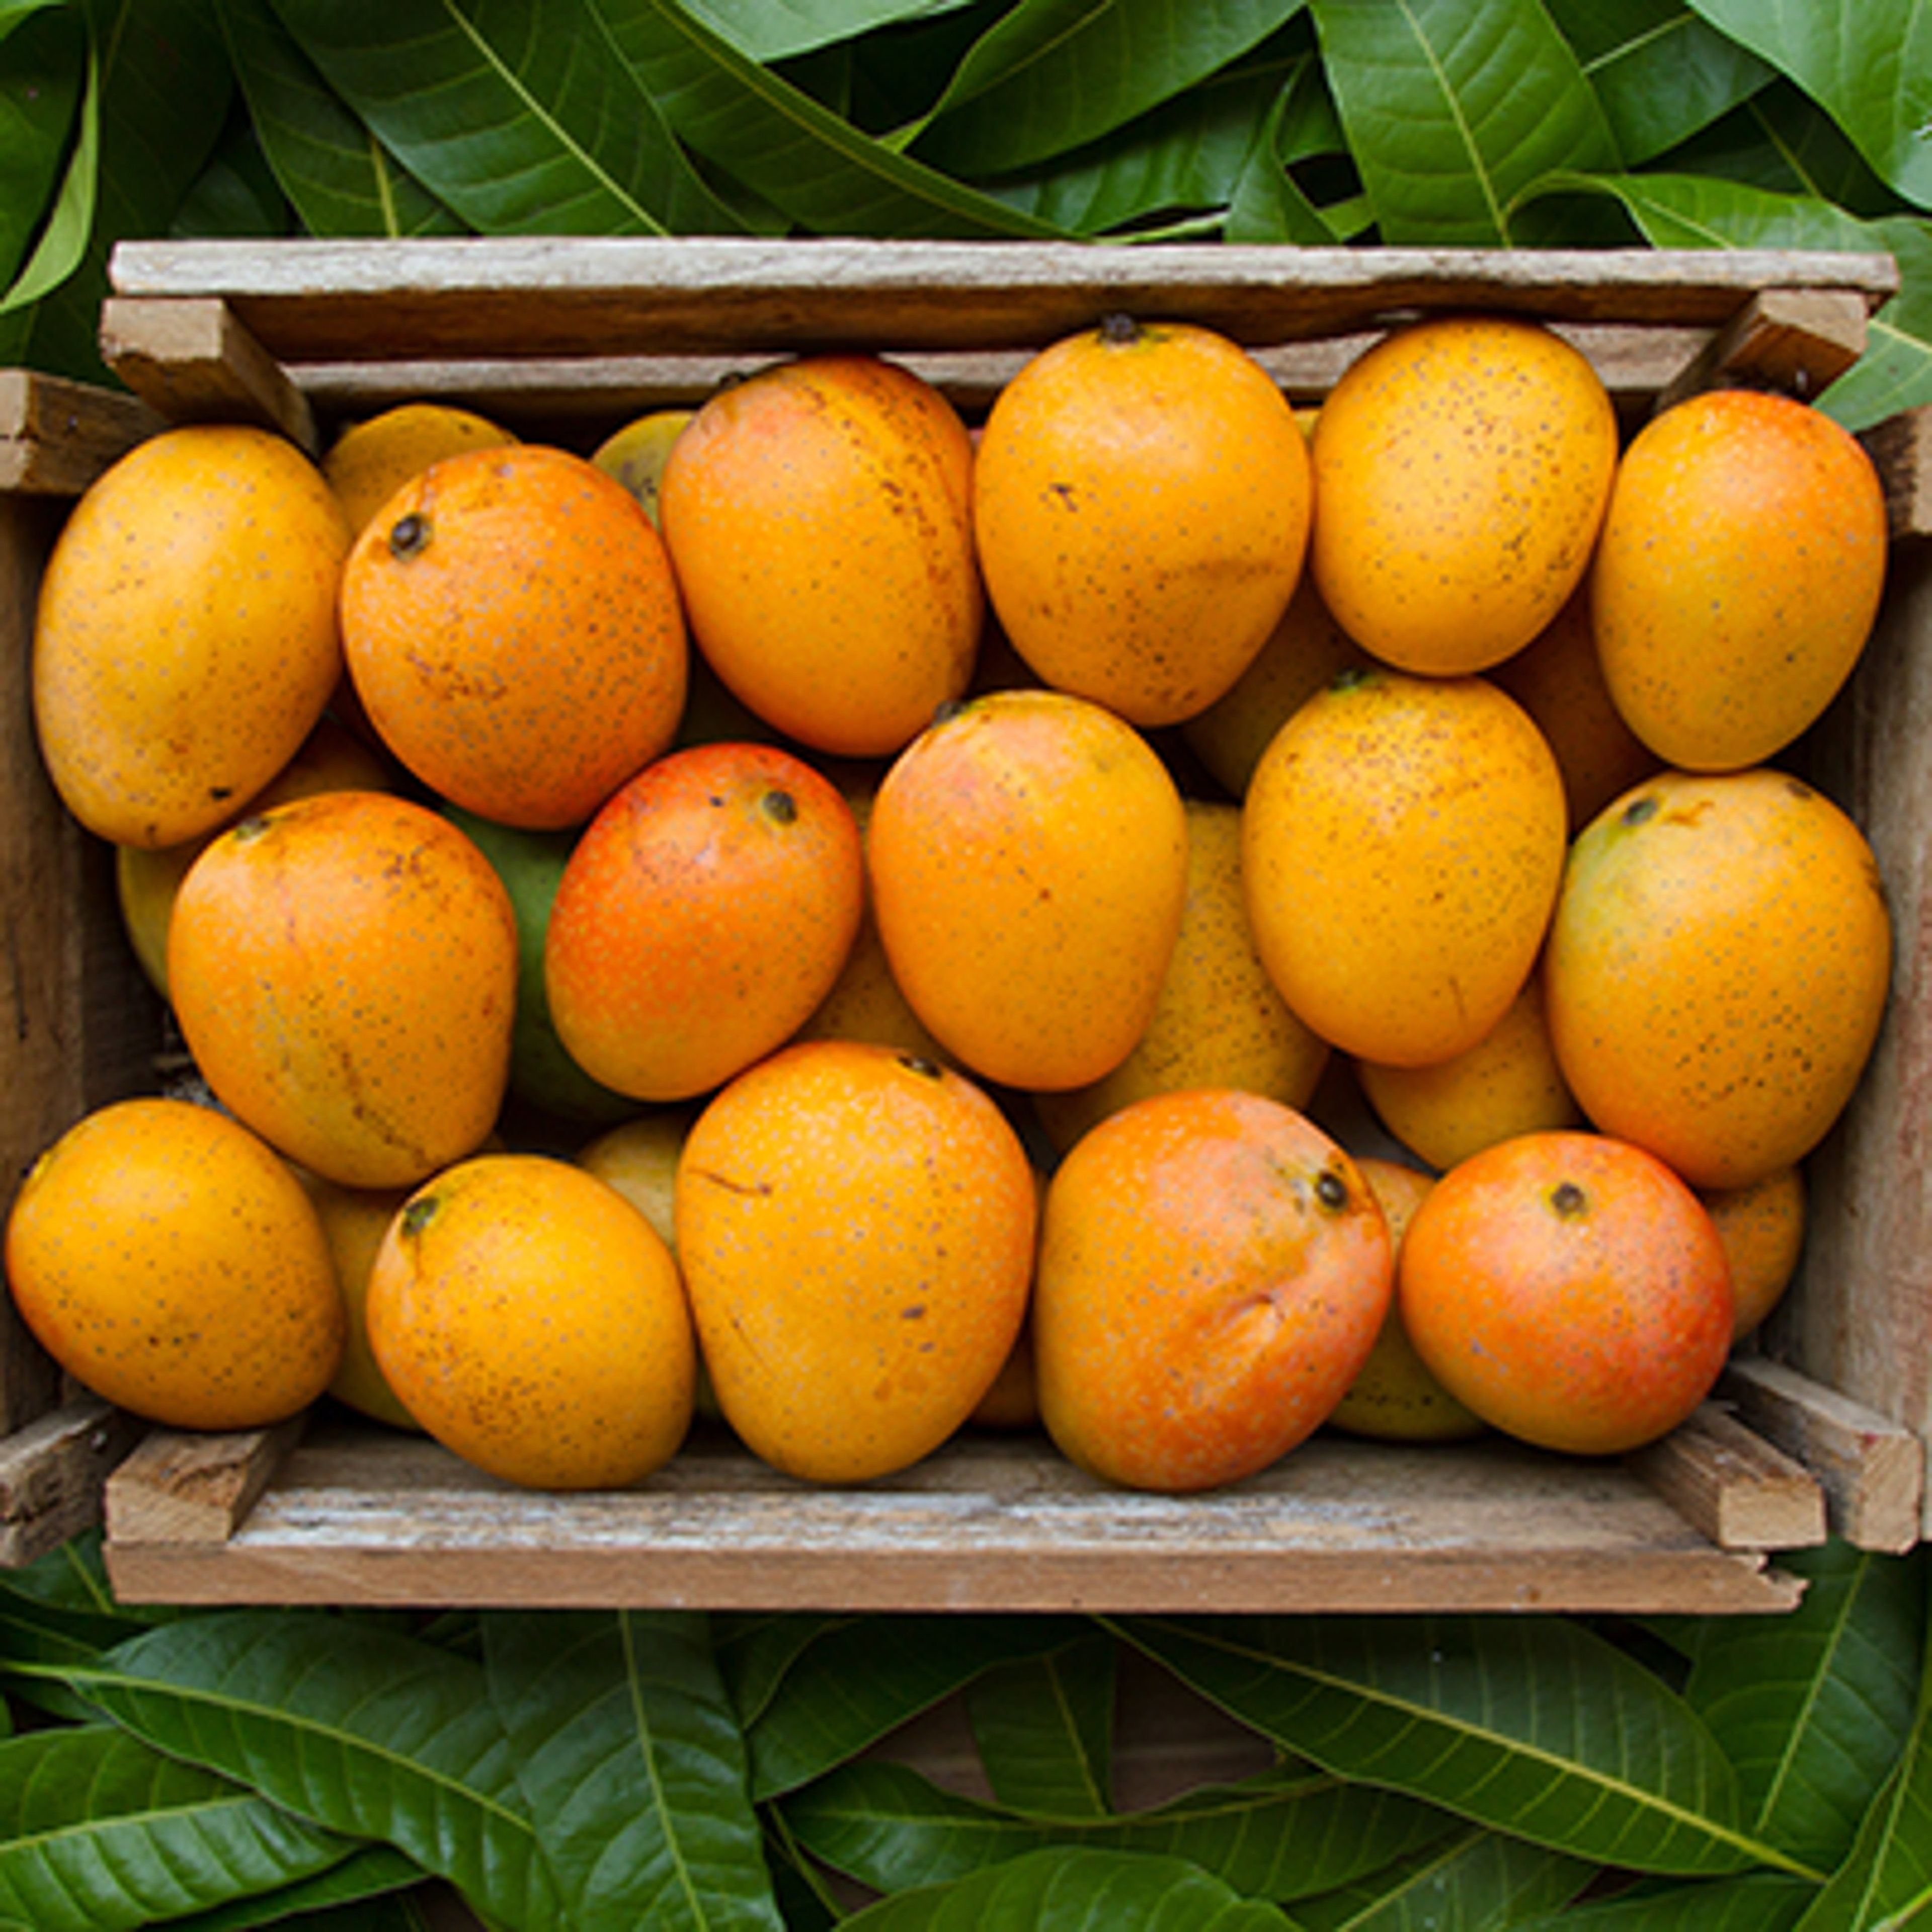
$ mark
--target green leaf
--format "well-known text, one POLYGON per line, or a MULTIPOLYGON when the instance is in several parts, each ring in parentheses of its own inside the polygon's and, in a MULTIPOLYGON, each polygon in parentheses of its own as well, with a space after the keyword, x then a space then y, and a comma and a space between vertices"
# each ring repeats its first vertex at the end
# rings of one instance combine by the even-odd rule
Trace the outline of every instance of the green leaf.
POLYGON ((236 1898, 270 1891, 335 1863, 354 1848, 345 1838, 304 1822, 237 1784, 165 1755, 113 1726, 97 1724, 34 1732, 0 1742, 0 1922, 34 1927, 37 1932, 108 1932, 108 1928, 141 1926, 236 1898))
POLYGON ((405 171, 330 87, 266 0, 218 0, 223 28, 250 117, 276 178, 308 233, 317 236, 406 236, 464 232, 459 217, 405 171))
POLYGON ((99 62, 90 53, 80 115, 79 131, 58 193, 31 254, 0 300, 0 315, 37 303, 69 278, 85 258, 94 226, 95 204, 99 188, 100 108, 99 62))
POLYGON ((514 1924, 555 1923, 557 1888, 516 1779, 509 1744, 480 1666, 388 1629, 320 1612, 265 1610, 208 1612, 132 1640, 92 1668, 66 1673, 97 1706, 154 1746, 253 1786, 278 1804, 338 1832, 389 1842, 429 1872, 448 1879, 481 1913, 514 1924))
POLYGON ((1696 1665, 1685 1691, 1737 1769, 1744 1827, 1806 1864, 1822 1870, 1834 1868, 1850 1851, 1861 1819, 1904 1748, 1918 1696, 1921 1642, 1927 1608, 1924 1565, 1910 1559, 1874 1555, 1837 1543, 1790 1555, 1790 1568, 1810 1580, 1800 1608, 1786 1618, 1709 1618, 1701 1626, 1696 1665))
POLYGON ((467 224, 486 234, 739 232, 744 224, 696 174, 652 100, 614 48, 594 0, 486 0, 460 10, 452 0, 273 0, 278 14, 328 84, 402 165, 467 224))
POLYGON ((998 1803, 1009 1810, 1062 1817, 1099 1817, 1110 1810, 1110 1780, 1118 1646, 1112 1636, 1096 1630, 1046 1655, 997 1666, 967 1686, 963 1702, 982 1766, 998 1803))
POLYGON ((1829 112, 1878 172, 1900 194, 1921 207, 1932 208, 1932 14, 1920 0, 1857 0, 1857 4, 1819 5, 1815 0, 1690 0, 1696 11, 1719 30, 1794 80, 1829 112))
POLYGON ((854 39, 877 29, 959 11, 974 0, 688 0, 688 10, 748 56, 762 63, 774 62, 854 39))
POLYGON ((850 1616, 786 1612, 718 1612, 712 1617, 713 1653, 743 1728, 748 1729, 763 1715, 793 1665, 824 1636, 858 1620, 850 1616))
POLYGON ((410 1932, 422 1925, 422 1918, 394 1901, 394 1894, 419 1888, 423 1875, 413 1862, 388 1846, 374 1844, 361 1846, 322 1872, 278 1888, 171 1922, 169 1932, 252 1932, 252 1928, 280 1926, 299 1918, 299 1932, 327 1932, 334 1925, 343 1932, 410 1932))
POLYGON ((1182 1860, 1072 1849, 1028 1854, 948 1885, 922 1886, 870 1905, 843 1921, 844 1932, 1293 1932, 1294 1922, 1271 1904, 1241 1898, 1220 1881, 1182 1860))
POLYGON ((222 140, 178 208, 170 227, 172 237, 278 237, 292 232, 292 211, 263 154, 245 106, 232 115, 222 140))
POLYGON ((673 0, 587 0, 640 86, 691 148, 811 234, 972 238, 1056 235, 1051 226, 893 151, 736 49, 673 0))
POLYGON ((1790 82, 1779 77, 1696 136, 1661 156, 1655 164, 1661 172, 1710 176, 1777 193, 1814 196, 1834 202, 1852 214, 1868 218, 1895 212, 1905 205, 1875 174, 1829 116, 1790 82))
POLYGON ((1197 86, 1264 40, 1300 10, 1304 0, 1021 0, 1000 17, 967 56, 913 145, 921 159, 944 170, 974 177, 1025 168, 1099 139, 1197 86))
POLYGON ((1315 81, 1298 81, 1282 93, 1262 139, 1255 142, 1230 199, 1223 239, 1236 243, 1287 243, 1310 246, 1332 246, 1347 238, 1347 220, 1316 206, 1288 168, 1298 144, 1287 129, 1298 118, 1307 118, 1300 98, 1317 89, 1315 81))
POLYGON ((1051 1652, 1088 1628, 1081 1619, 1050 1616, 904 1615, 837 1621, 818 1630, 810 1645, 794 1658, 748 1728, 754 1798, 768 1800, 824 1774, 996 1666, 1051 1652))
POLYGON ((1820 399, 1820 406, 1856 434, 1896 415, 1932 403, 1932 220, 1894 218, 1873 224, 1878 238, 1899 262, 1901 280, 1900 292, 1882 308, 1868 325, 1867 350, 1856 364, 1829 386, 1820 399))
POLYGON ((1570 1900, 1596 1873, 1594 1866, 1510 1836, 1477 1828, 1456 1832, 1424 1851, 1335 1892, 1297 1903, 1294 1916, 1304 1932, 1502 1932, 1570 1900))
POLYGON ((1549 12, 1576 52, 1600 102, 1625 162, 1635 166, 1681 144, 1762 88, 1774 76, 1772 68, 1688 10, 1681 0, 1545 0, 1549 12))
POLYGON ((799 1843, 831 1867, 880 1891, 893 1891, 930 1879, 951 1880, 1050 1846, 1076 1846, 1186 1858, 1245 1894, 1287 1900, 1346 1884, 1444 1836, 1454 1822, 1444 1811, 1385 1791, 1304 1772, 1270 1773, 1234 1785, 1204 1786, 1162 1806, 1104 1819, 1026 1817, 940 1788, 913 1767, 868 1759, 835 1772, 785 1801, 784 1820, 799 1843))
POLYGON ((1754 1872, 1722 1879, 1690 1881, 1646 1881, 1613 1898, 1574 1904, 1560 1913, 1540 1916, 1521 1923, 1516 1932, 1791 1932, 1819 1890, 1815 1884, 1781 1874, 1754 1872))
POLYGON ((71 10, 50 10, 52 0, 38 0, 0 16, 0 288, 10 281, 24 259, 53 194, 82 94, 88 64, 87 37, 83 20, 71 10))
POLYGON ((779 1928, 782 1925, 763 1865, 760 1830, 748 1799, 743 1738, 715 1664, 704 1618, 694 1614, 493 1613, 484 1624, 488 1680, 510 1737, 518 1773, 574 1932, 632 1932, 632 1928, 779 1928))
POLYGON ((1507 246, 1514 244, 1516 206, 1547 173, 1562 170, 1614 170, 1620 160, 1610 124, 1576 56, 1536 0, 1312 0, 1328 77, 1382 242, 1394 244, 1507 246))
POLYGON ((1238 1719, 1340 1776, 1386 1786, 1580 1858, 1656 1871, 1713 1874, 1760 1862, 1790 1868, 1792 1862, 1739 1827, 1735 1774, 1696 1712, 1615 1646, 1574 1620, 1408 1616, 1383 1619, 1126 1620, 1123 1633, 1238 1719))

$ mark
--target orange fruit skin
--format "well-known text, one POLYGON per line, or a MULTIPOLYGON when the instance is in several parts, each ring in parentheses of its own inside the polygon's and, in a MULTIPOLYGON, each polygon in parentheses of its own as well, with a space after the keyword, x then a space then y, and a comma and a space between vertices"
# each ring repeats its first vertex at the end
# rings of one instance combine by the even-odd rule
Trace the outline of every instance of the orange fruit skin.
POLYGON ((1594 625, 1606 687, 1633 733, 1670 765, 1691 770, 1738 770, 1773 758, 1814 722, 1850 676, 1876 621, 1886 569, 1888 530, 1882 488, 1872 460, 1851 434, 1815 409, 1786 396, 1744 390, 1714 390, 1685 400, 1645 424, 1622 456, 1589 581, 1594 625))
POLYGON ((827 778, 796 756, 772 746, 721 742, 672 752, 632 779, 598 814, 574 846, 553 899, 544 956, 552 1019, 565 1049, 591 1076, 618 1093, 652 1102, 688 1100, 712 1090, 789 1039, 835 985, 860 928, 864 902, 863 844, 850 806, 827 778))
POLYGON ((988 412, 974 476, 974 513, 980 562, 992 607, 1015 650, 1046 684, 1100 702, 1143 728, 1179 723, 1221 697, 1250 666, 1288 604, 1303 570, 1312 509, 1308 446, 1285 396, 1263 368, 1232 339, 1193 324, 1114 320, 1062 339, 1033 356, 1004 386, 988 412))
POLYGON ((860 1484, 910 1467, 964 1426, 1009 1360, 1026 1316, 1037 1229, 1037 1182, 1018 1136, 991 1097, 967 1076, 870 1042, 820 1041, 788 1046, 746 1071, 710 1100, 690 1131, 678 1166, 674 1210, 682 1265, 704 1357, 723 1417, 754 1454, 784 1473, 815 1482, 860 1484))
POLYGON ((1039 1405, 1049 1436, 1073 1463, 1102 1480, 1133 1489, 1183 1494, 1216 1488, 1262 1471, 1297 1446, 1324 1422, 1367 1360, 1390 1303, 1394 1256, 1388 1225, 1368 1184, 1346 1152, 1304 1116, 1262 1096, 1204 1088, 1152 1097, 1109 1116, 1065 1155, 1048 1181, 1031 1318, 1039 1405))
POLYGON ((440 796, 498 823, 526 830, 560 830, 585 823, 618 787, 669 746, 679 725, 688 680, 687 636, 675 580, 656 527, 627 489, 586 459, 541 444, 475 450, 433 464, 391 496, 358 536, 342 576, 343 646, 355 692, 370 726, 405 766, 440 796))
POLYGON ((723 683, 758 718, 802 745, 844 757, 890 756, 968 688, 986 612, 971 530, 972 442, 963 422, 939 390, 898 365, 872 356, 826 354, 772 365, 709 398, 672 445, 660 481, 657 509, 699 649, 723 683))
POLYGON ((893 976, 916 1014, 959 1063, 984 1077, 1009 1086, 1054 1090, 1097 1081, 1124 1060, 1149 1024, 1185 912, 1188 854, 1186 808, 1174 782, 1145 739, 1114 713, 1087 700, 1051 690, 1012 690, 976 698, 919 735, 880 781, 869 818, 867 850, 874 916, 893 976))
POLYGON ((1286 1000, 1304 1022, 1335 1046, 1365 1060, 1408 1066, 1445 1060, 1468 1050, 1499 1023, 1536 964, 1564 867, 1568 820, 1561 776, 1547 742, 1522 709, 1486 678, 1426 679, 1379 668, 1342 676, 1305 703, 1277 734, 1256 767, 1244 802, 1243 874, 1257 949, 1286 1000))
POLYGON ((476 846, 438 813, 398 796, 348 790, 295 801, 244 820, 210 843, 182 883, 169 932, 168 974, 185 1044, 218 1100, 291 1160, 346 1186, 408 1186, 476 1150, 494 1127, 506 1090, 517 973, 517 926, 507 892, 476 846))
POLYGON ((1574 842, 1543 964, 1550 1036, 1566 1081, 1586 1117, 1598 1129, 1649 1148, 1699 1188, 1743 1186, 1803 1157, 1823 1137, 1850 1098, 1874 1045, 1889 989, 1892 926, 1874 854, 1852 820, 1826 795, 1790 774, 1760 768, 1727 775, 1664 772, 1607 807, 1574 842))
POLYGON ((1702 1190, 1700 1196, 1716 1225, 1730 1259, 1736 1309, 1734 1342, 1755 1334, 1784 1298, 1802 1258, 1808 1214, 1808 1187, 1802 1165, 1794 1163, 1738 1188, 1702 1190))
POLYGON ((350 535, 345 517, 317 467, 284 438, 243 425, 178 427, 148 439, 106 470, 76 503, 51 550, 39 596, 32 656, 32 697, 40 746, 53 786, 81 824, 114 844, 164 848, 212 830, 268 783, 293 756, 322 713, 344 668, 335 602, 350 535))
POLYGON ((455 1164, 415 1191, 386 1234, 369 1279, 368 1316, 370 1349, 388 1383, 428 1433, 472 1465, 520 1487, 559 1491, 621 1486, 642 1480, 673 1457, 690 1428, 697 1364, 691 1319, 675 1260, 646 1216, 613 1187, 569 1162, 550 1156, 488 1154, 455 1164))
POLYGON ((1403 670, 1452 677, 1485 671, 1524 646, 1552 620, 1585 575, 1604 517, 1617 462, 1618 435, 1613 404, 1587 358, 1551 331, 1526 317, 1474 315, 1436 316, 1393 332, 1367 349, 1344 371, 1322 405, 1311 441, 1317 507, 1309 565, 1335 618, 1372 655, 1403 670))
POLYGON ((1665 1163, 1632 1144, 1598 1133, 1564 1131, 1522 1136, 1484 1150, 1442 1174, 1409 1221, 1397 1264, 1399 1307, 1421 1359, 1450 1394, 1498 1430, 1543 1448, 1591 1456, 1622 1454, 1658 1439, 1689 1416, 1714 1385, 1730 1348, 1735 1312, 1727 1256, 1713 1221, 1696 1194, 1665 1163))
POLYGON ((7 1279, 22 1317, 53 1360, 98 1396, 152 1422, 188 1430, 233 1430, 266 1426, 296 1414, 323 1394, 344 1352, 346 1316, 322 1227, 300 1184, 284 1162, 245 1126, 216 1110, 172 1099, 146 1098, 112 1103, 86 1116, 40 1156, 24 1179, 7 1223, 7 1279))
POLYGON ((520 440, 514 434, 472 410, 446 404, 418 400, 404 403, 346 425, 334 439, 321 458, 323 473, 341 503, 352 531, 358 534, 393 494, 436 461, 480 448, 501 447, 520 440))

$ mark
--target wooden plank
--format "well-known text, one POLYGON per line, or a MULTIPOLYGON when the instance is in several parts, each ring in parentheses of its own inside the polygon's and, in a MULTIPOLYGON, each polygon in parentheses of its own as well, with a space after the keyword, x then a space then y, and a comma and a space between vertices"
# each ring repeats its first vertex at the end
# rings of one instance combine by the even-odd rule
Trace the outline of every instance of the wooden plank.
POLYGON ((102 1485, 112 1469, 139 1440, 146 1425, 98 1399, 88 1396, 39 1418, 0 1441, 0 1567, 16 1568, 26 1564, 100 1520, 102 1485))
POLYGON ((218 1542, 231 1534, 245 1517, 303 1432, 305 1415, 266 1430, 205 1434, 164 1430, 152 1431, 109 1479, 105 1489, 105 1514, 109 1535, 137 1541, 218 1542))
POLYGON ((599 237, 358 241, 124 242, 111 258, 112 286, 120 296, 223 298, 271 354, 286 363, 489 357, 514 343, 519 354, 542 356, 864 347, 886 350, 997 350, 1039 346, 1114 310, 1200 320, 1251 344, 1306 340, 1378 327, 1419 308, 1482 305, 1568 321, 1626 321, 1718 327, 1755 291, 1768 286, 1850 289, 1874 307, 1898 289, 1897 265, 1887 255, 1744 250, 1476 250, 1214 245, 599 237))
POLYGON ((110 298, 104 305, 100 334, 103 356, 116 375, 159 414, 172 423, 216 421, 254 423, 285 435, 312 454, 319 447, 316 425, 307 397, 223 302, 216 297, 173 303, 110 298))
POLYGON ((1932 535, 1932 404, 1898 414, 1866 433, 1862 440, 1879 470, 1885 488, 1889 533, 1894 543, 1932 535))
POLYGON ((102 387, 22 369, 0 369, 0 490, 60 496, 76 496, 116 458, 162 427, 162 419, 136 397, 102 387))
POLYGON ((1683 1517, 1720 1548, 1781 1550, 1822 1544, 1828 1535, 1824 1493, 1804 1466, 1767 1443, 1717 1402, 1706 1402, 1688 1420, 1661 1441, 1632 1456, 1631 1465, 1683 1517))
POLYGON ((1742 1420, 1801 1462, 1815 1477, 1826 1497, 1831 1529, 1858 1548, 1885 1552, 1904 1552, 1920 1540, 1926 1449, 1912 1432, 1854 1400, 1774 1360, 1744 1355, 1732 1362, 1720 1384, 1719 1394, 1735 1405, 1742 1420))
POLYGON ((700 1435, 650 1481, 626 1492, 550 1496, 520 1491, 476 1472, 430 1442, 320 1418, 232 1534, 159 1536, 116 1508, 128 1467, 110 1484, 106 1560, 116 1590, 128 1601, 961 1610, 1073 1609, 1171 1612, 1448 1610, 1766 1612, 1791 1608, 1802 1587, 1758 1552, 1720 1551, 1620 1465, 1550 1456, 1496 1441, 1418 1450, 1317 1437, 1261 1477, 1211 1496, 1171 1498, 1112 1490, 1082 1476, 1040 1438, 963 1438, 898 1478, 854 1490, 818 1489, 779 1477, 720 1436, 700 1435))
POLYGON ((1853 290, 1778 288, 1762 290, 1712 336, 1704 348, 1679 374, 1660 388, 1654 405, 1660 412, 1678 400, 1720 382, 1750 383, 1806 399, 1814 397, 1856 362, 1866 348, 1868 307, 1862 294, 1853 290))

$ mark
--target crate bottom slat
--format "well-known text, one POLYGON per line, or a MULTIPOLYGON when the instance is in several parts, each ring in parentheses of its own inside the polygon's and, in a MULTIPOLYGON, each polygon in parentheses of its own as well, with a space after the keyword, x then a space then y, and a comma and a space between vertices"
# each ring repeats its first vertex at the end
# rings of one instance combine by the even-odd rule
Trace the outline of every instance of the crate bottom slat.
POLYGON ((1166 1612, 1508 1610, 1696 1613, 1789 1610, 1803 1588, 1760 1550, 1723 1550, 1696 1529, 1630 1466, 1544 1455, 1498 1441, 1415 1448, 1317 1436, 1263 1475, 1214 1495, 1173 1498, 1122 1492, 1085 1478, 1038 1436, 963 1437, 896 1478, 860 1488, 822 1489, 776 1474, 721 1431, 702 1428, 670 1466, 634 1490, 576 1495, 526 1492, 482 1474, 430 1442, 320 1412, 230 1534, 158 1537, 124 1467, 109 1484, 106 1558, 116 1591, 128 1602, 562 1608, 602 1606, 873 1610, 1166 1612))

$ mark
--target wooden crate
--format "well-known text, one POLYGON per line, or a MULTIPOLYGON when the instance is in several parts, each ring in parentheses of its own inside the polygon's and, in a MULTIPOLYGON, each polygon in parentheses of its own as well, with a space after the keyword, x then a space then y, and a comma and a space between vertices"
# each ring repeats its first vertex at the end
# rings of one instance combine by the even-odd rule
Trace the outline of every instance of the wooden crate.
MULTIPOLYGON (((1878 848, 1897 916, 1896 994, 1868 1078, 1814 1168, 1813 1221, 1804 1272, 1778 1318, 1690 1423, 1637 1456, 1584 1462, 1494 1441, 1420 1450, 1320 1435, 1258 1478, 1202 1498, 1126 1494, 1084 1479, 1040 1438, 962 1437, 903 1476, 849 1491, 778 1477, 722 1435, 700 1432, 667 1469, 633 1490, 562 1498, 515 1492, 437 1448, 324 1406, 278 1430, 212 1437, 139 1429, 85 1405, 94 1462, 66 1453, 70 1490, 104 1490, 110 1574, 130 1600, 996 1610, 1779 1611, 1799 1597, 1774 1554, 1835 1534, 1874 1550, 1911 1547, 1924 1526, 1932 1244, 1921 1236, 1915 1103, 1931 1067, 1918 827, 1932 811, 1932 649, 1924 425, 1908 417, 1873 434, 1888 475, 1897 544, 1885 615, 1856 679, 1807 749, 1878 848)), ((1632 427, 1664 400, 1730 373, 1813 393, 1862 352, 1868 317, 1897 286, 1889 257, 1778 253, 1537 253, 685 240, 459 241, 126 244, 116 254, 103 346, 134 396, 103 400, 93 446, 46 415, 14 439, 32 444, 0 514, 0 617, 8 634, 6 908, 16 1015, 0 1071, 13 1171, 86 1106, 152 1082, 162 1028, 103 890, 102 856, 55 808, 32 752, 23 688, 32 586, 66 492, 157 421, 253 420, 319 450, 341 422, 414 398, 459 401, 580 452, 643 410, 698 399, 728 374, 793 352, 850 346, 892 353, 975 412, 1031 350, 1113 310, 1199 320, 1246 343, 1297 400, 1318 399, 1353 355, 1394 321, 1451 308, 1519 310, 1548 320, 1588 353, 1632 427)), ((74 1414, 26 1336, 0 1339, 14 1432, 74 1414)))

